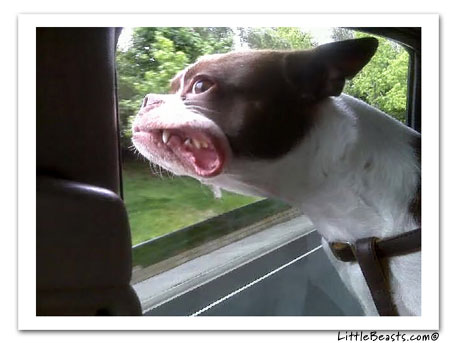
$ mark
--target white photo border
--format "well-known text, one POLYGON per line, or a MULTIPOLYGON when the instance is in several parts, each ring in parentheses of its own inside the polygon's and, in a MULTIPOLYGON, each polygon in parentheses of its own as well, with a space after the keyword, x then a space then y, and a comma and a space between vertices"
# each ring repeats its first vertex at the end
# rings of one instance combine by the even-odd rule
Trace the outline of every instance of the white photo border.
POLYGON ((18 329, 24 330, 261 330, 439 330, 439 129, 439 15, 433 14, 217 14, 184 14, 171 14, 23 14, 19 16, 18 25, 18 329), (36 27, 102 27, 185 26, 271 27, 275 26, 304 27, 309 27, 422 27, 422 208, 423 245, 422 250, 422 315, 416 317, 205 317, 36 317, 36 232, 30 228, 36 228, 36 198, 34 192, 36 188, 36 156, 31 156, 30 151, 36 151, 36 47, 36 27))

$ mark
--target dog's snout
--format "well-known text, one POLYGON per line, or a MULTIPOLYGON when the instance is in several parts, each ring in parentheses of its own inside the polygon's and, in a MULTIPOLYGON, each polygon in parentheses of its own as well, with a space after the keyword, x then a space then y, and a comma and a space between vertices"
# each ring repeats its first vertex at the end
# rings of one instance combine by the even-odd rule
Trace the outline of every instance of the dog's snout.
POLYGON ((145 96, 145 97, 142 104, 142 108, 149 106, 153 108, 156 107, 157 107, 163 103, 164 101, 158 95, 154 94, 149 94, 145 96))

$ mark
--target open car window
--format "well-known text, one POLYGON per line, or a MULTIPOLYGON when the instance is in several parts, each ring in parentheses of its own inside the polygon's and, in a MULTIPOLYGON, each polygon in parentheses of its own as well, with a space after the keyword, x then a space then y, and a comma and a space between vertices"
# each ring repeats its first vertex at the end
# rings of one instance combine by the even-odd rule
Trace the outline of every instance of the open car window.
MULTIPOLYGON (((370 36, 377 33, 377 29, 335 28, 322 29, 290 27, 265 28, 191 27, 141 27, 125 29, 118 45, 117 57, 119 116, 121 127, 121 141, 124 200, 127 208, 133 241, 133 274, 132 283, 141 301, 144 314, 154 315, 361 315, 361 309, 351 296, 339 288, 339 278, 330 268, 325 275, 321 271, 329 267, 322 251, 319 237, 309 219, 290 206, 277 200, 249 197, 227 192, 216 194, 211 189, 188 177, 177 177, 144 159, 133 149, 131 141, 131 125, 146 93, 169 93, 169 80, 179 71, 203 55, 242 49, 308 49, 326 42, 370 36), (301 300, 276 292, 289 277, 298 287, 284 292, 307 298, 301 300), (299 290, 305 283, 335 285, 326 289, 313 287, 303 295, 299 290), (296 304, 308 303, 305 308, 296 304), (322 270, 316 269, 317 262, 322 270)), ((395 39, 379 36, 379 50, 365 68, 345 86, 344 92, 358 98, 391 115, 401 122, 420 131, 418 79, 419 48, 410 42, 399 44, 395 39)), ((403 37, 403 32, 394 30, 394 36, 403 37)))

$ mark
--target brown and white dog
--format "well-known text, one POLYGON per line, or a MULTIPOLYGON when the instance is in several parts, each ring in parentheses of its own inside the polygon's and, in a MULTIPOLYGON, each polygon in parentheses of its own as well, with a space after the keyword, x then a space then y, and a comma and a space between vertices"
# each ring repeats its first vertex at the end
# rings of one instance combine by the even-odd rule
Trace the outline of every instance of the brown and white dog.
MULTIPOLYGON (((386 237, 412 230, 419 226, 419 214, 413 209, 418 201, 421 169, 418 154, 420 135, 382 112, 353 97, 341 94, 345 81, 358 73, 375 53, 378 43, 376 39, 365 38, 326 44, 307 51, 244 51, 203 57, 177 75, 171 82, 172 94, 165 95, 147 94, 133 125, 133 141, 136 148, 149 160, 178 175, 189 175, 216 189, 221 188, 240 193, 281 199, 300 209, 309 216, 319 232, 328 241, 352 241, 367 236, 386 237)), ((421 301, 420 252, 389 258, 390 285, 399 315, 419 315, 421 301)), ((358 264, 341 262, 335 259, 323 245, 344 281, 360 300, 366 315, 377 315, 376 309, 358 264)))

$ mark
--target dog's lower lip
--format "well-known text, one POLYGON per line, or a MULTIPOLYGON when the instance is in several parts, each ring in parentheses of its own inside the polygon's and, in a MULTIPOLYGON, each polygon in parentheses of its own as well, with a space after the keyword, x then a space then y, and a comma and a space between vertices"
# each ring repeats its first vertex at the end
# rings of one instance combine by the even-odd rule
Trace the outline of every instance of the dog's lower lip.
POLYGON ((147 128, 143 129, 135 127, 133 131, 133 137, 134 143, 140 144, 148 149, 152 155, 156 156, 165 161, 178 163, 183 167, 200 177, 212 177, 218 175, 222 170, 224 166, 226 153, 220 140, 205 130, 190 127, 170 128, 147 128))

